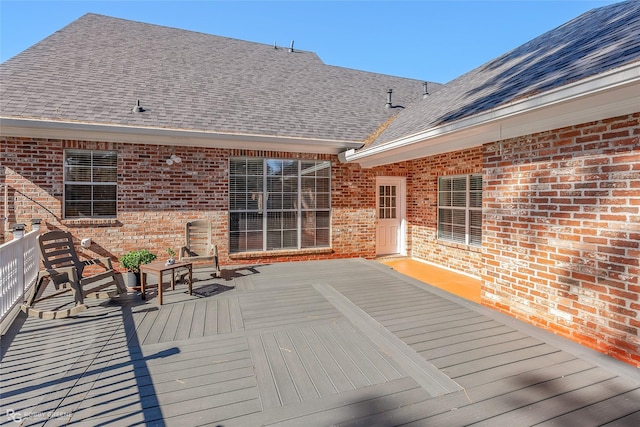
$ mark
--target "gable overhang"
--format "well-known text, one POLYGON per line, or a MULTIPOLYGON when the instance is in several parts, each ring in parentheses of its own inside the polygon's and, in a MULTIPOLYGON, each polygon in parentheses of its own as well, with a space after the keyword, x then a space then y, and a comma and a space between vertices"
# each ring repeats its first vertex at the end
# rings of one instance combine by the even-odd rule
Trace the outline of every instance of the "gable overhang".
POLYGON ((640 61, 639 61, 561 87, 506 104, 478 114, 449 123, 433 127, 424 131, 383 144, 359 150, 349 149, 339 155, 340 161, 348 163, 357 163, 366 168, 416 159, 479 146, 488 143, 618 116, 640 112, 640 61))
POLYGON ((300 138, 281 136, 222 133, 202 131, 145 127, 138 127, 118 125, 45 120, 28 118, 0 117, 0 136, 8 137, 36 138, 70 140, 180 146, 232 149, 262 150, 336 155, 350 149, 361 147, 363 142, 323 139, 300 138))

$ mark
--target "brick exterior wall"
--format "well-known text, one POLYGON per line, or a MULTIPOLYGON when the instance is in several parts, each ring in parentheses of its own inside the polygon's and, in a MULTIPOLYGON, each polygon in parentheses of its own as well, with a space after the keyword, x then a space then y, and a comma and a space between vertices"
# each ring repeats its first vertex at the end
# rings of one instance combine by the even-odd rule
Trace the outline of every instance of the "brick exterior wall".
POLYGON ((166 258, 165 248, 182 245, 185 221, 207 218, 213 222, 223 265, 321 259, 341 257, 375 258, 376 226, 375 176, 402 176, 407 178, 408 255, 473 275, 481 274, 483 304, 560 334, 640 367, 640 315, 640 113, 488 144, 481 147, 365 170, 354 164, 340 164, 335 156, 274 152, 15 138, 2 138, 2 162, 9 191, 9 223, 29 223, 32 218, 43 218, 43 229, 69 229, 77 240, 90 236, 95 243, 88 249, 77 248, 86 256, 110 256, 115 260, 130 249, 147 248, 166 258), (332 160, 332 249, 269 253, 228 255, 228 158, 236 156, 332 160), (63 168, 63 149, 72 148, 118 151, 118 220, 62 220, 63 168), (483 247, 477 249, 436 240, 438 176, 476 173, 483 172, 483 247), (182 157, 182 164, 169 166, 164 162, 172 153, 182 157))
MULTIPOLYGON (((362 169, 357 165, 343 165, 338 162, 337 156, 259 151, 235 150, 151 145, 21 138, 2 138, 2 163, 6 168, 5 181, 8 185, 9 223, 30 223, 31 218, 42 218, 44 229, 61 229, 70 231, 76 241, 90 236, 94 242, 89 249, 77 248, 85 257, 108 256, 115 260, 132 249, 147 248, 162 257, 167 257, 166 248, 171 247, 177 250, 183 243, 185 222, 196 219, 210 219, 215 225, 213 238, 217 242, 222 265, 322 259, 341 257, 360 257, 371 258, 375 256, 375 171, 362 169), (268 253, 234 254, 230 257, 228 251, 228 179, 229 157, 237 156, 331 160, 332 164, 332 249, 315 249, 299 251, 281 251, 268 253), (118 219, 100 220, 67 220, 62 218, 63 184, 63 153, 66 148, 101 150, 114 150, 118 152, 118 219), (182 163, 168 166, 166 160, 172 153, 182 158, 182 163)), ((11 240, 11 233, 5 231, 2 239, 11 240)))
POLYGON ((444 241, 437 239, 438 177, 443 176, 460 175, 476 173, 482 173, 482 164, 483 158, 482 147, 465 150, 420 159, 410 162, 410 173, 407 192, 408 218, 412 256, 433 263, 464 273, 477 276, 482 267, 481 248, 468 246, 444 241))
POLYGON ((640 113, 484 145, 484 162, 483 202, 484 210, 483 233, 484 266, 482 300, 484 304, 565 336, 640 367, 640 297, 640 113))

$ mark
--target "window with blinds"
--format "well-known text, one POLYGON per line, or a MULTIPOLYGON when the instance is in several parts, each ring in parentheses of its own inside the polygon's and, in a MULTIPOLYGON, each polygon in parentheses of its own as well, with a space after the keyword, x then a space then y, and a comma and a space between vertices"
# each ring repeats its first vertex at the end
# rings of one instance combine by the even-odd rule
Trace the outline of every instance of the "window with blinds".
POLYGON ((115 218, 117 213, 117 153, 113 151, 65 150, 64 155, 64 217, 69 219, 80 218, 115 218))
POLYGON ((330 246, 330 179, 331 163, 327 161, 307 161, 271 159, 238 158, 230 160, 230 252, 237 252, 326 247, 330 246))
POLYGON ((438 184, 438 238, 459 243, 476 246, 481 246, 482 240, 482 175, 465 175, 461 176, 440 177, 438 184))

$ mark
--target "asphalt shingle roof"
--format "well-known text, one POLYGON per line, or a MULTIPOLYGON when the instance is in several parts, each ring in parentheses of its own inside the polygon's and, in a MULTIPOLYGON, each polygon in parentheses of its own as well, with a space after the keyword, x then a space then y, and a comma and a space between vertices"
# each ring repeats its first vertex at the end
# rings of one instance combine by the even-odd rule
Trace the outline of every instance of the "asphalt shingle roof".
MULTIPOLYGON (((421 81, 325 65, 316 54, 256 43, 91 14, 87 14, 40 42, 0 65, 0 112, 3 117, 41 119, 145 127, 154 127, 227 133, 351 141, 363 141, 400 109, 386 109, 387 89, 392 88, 394 105, 406 105, 422 97, 423 85, 421 81), (142 113, 131 112, 138 98, 146 111, 142 113)), ((430 88, 435 89, 439 86, 430 82, 430 88)))
POLYGON ((4 117, 27 118, 227 133, 370 143, 368 147, 380 145, 482 112, 507 103, 559 87, 640 59, 640 1, 632 0, 592 10, 473 70, 443 86, 429 82, 430 96, 422 100, 423 81, 415 80, 325 65, 315 53, 284 48, 91 14, 86 15, 20 54, 0 65, 0 114, 4 117), (393 89, 393 104, 404 108, 385 108, 388 88, 393 89), (138 98, 146 111, 142 113, 131 112, 138 98))
POLYGON ((428 98, 414 103, 404 110, 368 147, 373 147, 424 131, 441 124, 450 123, 519 99, 547 91, 626 64, 640 60, 640 1, 634 0, 594 9, 467 73, 443 86, 428 98))

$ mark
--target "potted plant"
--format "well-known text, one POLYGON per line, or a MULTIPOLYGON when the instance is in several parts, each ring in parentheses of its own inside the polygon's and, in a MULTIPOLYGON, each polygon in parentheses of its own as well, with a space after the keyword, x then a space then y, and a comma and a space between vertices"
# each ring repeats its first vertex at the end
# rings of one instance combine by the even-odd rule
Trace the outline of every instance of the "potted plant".
POLYGON ((167 266, 172 265, 175 263, 175 257, 176 253, 170 246, 168 249, 167 247, 167 252, 169 255, 169 257, 166 263, 167 266))
POLYGON ((140 275, 140 265, 149 263, 157 258, 157 256, 146 249, 141 249, 128 252, 119 258, 120 265, 128 270, 129 273, 125 280, 125 285, 128 287, 135 287, 139 283, 140 275))

